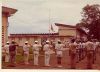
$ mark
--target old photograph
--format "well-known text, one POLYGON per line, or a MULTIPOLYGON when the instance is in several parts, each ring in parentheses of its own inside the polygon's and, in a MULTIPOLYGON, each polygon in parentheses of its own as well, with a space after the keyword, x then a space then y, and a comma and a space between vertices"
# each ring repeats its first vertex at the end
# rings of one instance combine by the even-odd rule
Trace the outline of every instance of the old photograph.
POLYGON ((56 70, 60 69, 67 70, 71 69, 72 70, 100 70, 100 0, 3 0, 2 3, 2 38, 1 57, 2 55, 1 63, 2 61, 1 68, 4 69, 41 69, 52 70, 52 69, 56 70))

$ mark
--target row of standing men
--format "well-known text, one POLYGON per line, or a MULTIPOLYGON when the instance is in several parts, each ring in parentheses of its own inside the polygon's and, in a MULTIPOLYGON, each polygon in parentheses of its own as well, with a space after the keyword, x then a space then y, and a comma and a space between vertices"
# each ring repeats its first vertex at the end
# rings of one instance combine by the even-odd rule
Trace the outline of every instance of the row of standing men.
MULTIPOLYGON (((82 60, 86 57, 87 57, 87 68, 92 68, 92 65, 96 59, 96 53, 98 50, 100 43, 95 40, 89 41, 84 42, 86 41, 84 41, 72 39, 70 42, 66 42, 64 45, 59 39, 58 41, 55 45, 54 47, 56 48, 52 49, 52 44, 51 46, 50 41, 47 40, 45 45, 43 46, 44 56, 45 60, 44 58, 45 61, 44 62, 45 64, 43 65, 48 66, 50 66, 50 56, 52 53, 56 53, 57 61, 58 67, 62 67, 62 63, 63 51, 65 50, 69 50, 70 62, 70 66, 72 69, 76 68, 76 63, 80 62, 82 60)), ((3 50, 5 54, 5 62, 10 62, 10 66, 15 66, 16 50, 16 46, 18 46, 13 40, 10 45, 8 41, 7 43, 4 47, 3 50)), ((42 47, 41 43, 40 45, 38 41, 35 41, 35 44, 33 44, 32 47, 34 58, 34 64, 35 66, 39 65, 39 61, 38 63, 40 51, 42 47)), ((26 41, 24 46, 23 46, 24 62, 25 64, 29 64, 28 59, 29 61, 29 49, 32 46, 27 43, 29 42, 27 41, 26 41)))

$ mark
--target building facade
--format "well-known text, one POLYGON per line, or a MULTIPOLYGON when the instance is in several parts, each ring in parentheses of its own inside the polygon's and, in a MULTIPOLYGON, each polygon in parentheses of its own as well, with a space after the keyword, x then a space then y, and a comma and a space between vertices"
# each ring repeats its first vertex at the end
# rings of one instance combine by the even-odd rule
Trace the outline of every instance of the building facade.
POLYGON ((7 40, 8 42, 8 17, 9 17, 17 11, 18 10, 6 7, 2 7, 2 46, 4 46, 6 42, 7 40))
MULTIPOLYGON (((30 42, 28 43, 32 45, 33 44, 35 40, 39 41, 40 44, 41 42, 41 44, 45 42, 46 40, 50 40, 52 42, 57 42, 57 40, 61 40, 63 42, 71 40, 70 39, 70 38, 79 36, 82 37, 80 35, 82 34, 78 33, 81 31, 77 30, 76 26, 67 25, 65 24, 55 23, 55 24, 58 28, 58 32, 56 33, 44 33, 30 34, 10 34, 9 39, 10 42, 13 40, 17 42, 20 46, 23 46, 25 42, 26 41, 30 42)), ((83 37, 84 35, 85 34, 82 35, 83 37)))

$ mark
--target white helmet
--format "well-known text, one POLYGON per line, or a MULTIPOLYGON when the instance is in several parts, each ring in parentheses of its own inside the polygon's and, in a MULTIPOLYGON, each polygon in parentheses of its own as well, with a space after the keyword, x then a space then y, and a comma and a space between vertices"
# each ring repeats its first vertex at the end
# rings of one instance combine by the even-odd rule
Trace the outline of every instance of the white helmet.
POLYGON ((27 41, 24 43, 28 43, 28 41, 27 41))
POLYGON ((35 41, 35 43, 38 43, 38 41, 35 41))
POLYGON ((46 42, 48 43, 51 42, 47 40, 46 42))
POLYGON ((59 39, 58 42, 61 42, 59 39))
POLYGON ((8 41, 5 43, 9 43, 9 41, 8 41))

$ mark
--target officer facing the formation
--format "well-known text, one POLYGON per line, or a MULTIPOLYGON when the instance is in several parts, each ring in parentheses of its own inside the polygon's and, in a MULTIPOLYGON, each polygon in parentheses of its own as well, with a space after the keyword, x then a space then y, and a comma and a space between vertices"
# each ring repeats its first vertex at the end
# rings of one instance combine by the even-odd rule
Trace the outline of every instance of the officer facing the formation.
POLYGON ((57 44, 55 46, 57 58, 57 61, 58 67, 62 67, 61 64, 62 57, 63 53, 62 54, 63 48, 64 45, 60 43, 62 42, 59 40, 57 44))
POLYGON ((16 53, 16 47, 18 46, 15 41, 12 41, 10 45, 9 44, 9 48, 10 60, 10 66, 15 67, 15 63, 16 53))
POLYGON ((5 62, 9 62, 9 41, 5 43, 7 44, 4 46, 5 58, 5 62))
POLYGON ((75 61, 76 57, 76 46, 78 46, 74 43, 75 39, 72 39, 70 44, 69 45, 70 57, 70 59, 71 69, 75 69, 76 65, 75 62, 76 64, 76 59, 75 61))
POLYGON ((39 52, 42 46, 39 44, 38 45, 38 41, 35 41, 35 45, 34 43, 32 50, 33 48, 34 60, 34 65, 38 65, 38 62, 39 52))
POLYGON ((96 59, 96 55, 97 49, 99 45, 98 41, 97 43, 95 38, 94 40, 93 38, 93 64, 96 59))
POLYGON ((89 41, 86 42, 87 55, 87 69, 91 69, 92 68, 93 56, 93 42, 89 41))
POLYGON ((28 41, 26 41, 24 47, 23 45, 24 57, 24 62, 25 64, 29 64, 28 59, 29 61, 29 50, 30 44, 29 46, 28 41))
POLYGON ((49 43, 51 42, 47 41, 46 42, 45 46, 44 44, 43 50, 45 53, 44 52, 45 56, 45 66, 50 66, 49 61, 50 63, 50 56, 51 52, 50 54, 51 49, 51 45, 49 43))

